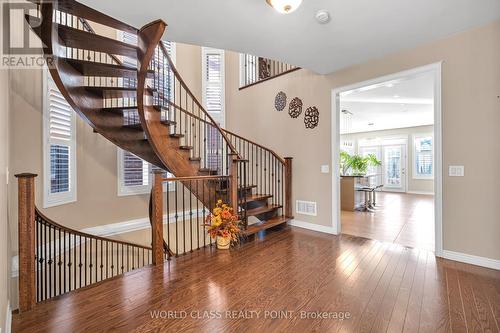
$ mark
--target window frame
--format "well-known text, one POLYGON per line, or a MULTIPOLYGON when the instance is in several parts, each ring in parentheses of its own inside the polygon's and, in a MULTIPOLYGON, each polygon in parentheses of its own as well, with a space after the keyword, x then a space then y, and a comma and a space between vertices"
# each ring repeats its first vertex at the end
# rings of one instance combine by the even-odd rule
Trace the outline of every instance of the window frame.
POLYGON ((434 137, 433 133, 416 133, 412 135, 413 154, 412 159, 412 179, 421 180, 433 180, 435 173, 435 164, 434 141, 434 137), (432 159, 432 175, 422 175, 418 174, 417 169, 417 157, 418 153, 416 147, 416 140, 420 138, 424 138, 427 137, 431 137, 432 143, 431 153, 432 159))
POLYGON ((42 123, 43 129, 42 139, 43 163, 43 208, 48 208, 62 205, 72 203, 77 201, 77 152, 76 143, 77 137, 76 118, 76 114, 72 107, 71 118, 71 138, 68 143, 67 141, 59 141, 50 137, 50 126, 49 93, 50 85, 49 81, 57 87, 49 72, 47 67, 42 70, 42 81, 43 99, 42 103, 43 111, 42 123), (62 145, 69 146, 69 191, 57 193, 51 193, 51 157, 50 159, 51 145, 62 145))
POLYGON ((225 107, 225 89, 226 91, 225 82, 225 54, 224 50, 207 47, 202 47, 202 55, 201 59, 202 63, 202 103, 204 107, 216 121, 220 123, 221 127, 225 125, 225 114, 226 116, 225 107), (206 58, 208 54, 219 54, 221 58, 221 112, 211 112, 207 109, 206 96, 207 95, 208 79, 206 75, 207 69, 206 58))

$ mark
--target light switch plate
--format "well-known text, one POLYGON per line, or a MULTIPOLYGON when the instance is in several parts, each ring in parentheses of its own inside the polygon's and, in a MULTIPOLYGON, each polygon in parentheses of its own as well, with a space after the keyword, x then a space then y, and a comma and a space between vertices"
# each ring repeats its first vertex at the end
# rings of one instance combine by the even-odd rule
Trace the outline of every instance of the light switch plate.
POLYGON ((321 168, 321 172, 326 174, 329 173, 329 165, 322 165, 321 168))
POLYGON ((464 166, 460 166, 450 165, 449 168, 449 176, 452 177, 463 177, 464 175, 464 166))

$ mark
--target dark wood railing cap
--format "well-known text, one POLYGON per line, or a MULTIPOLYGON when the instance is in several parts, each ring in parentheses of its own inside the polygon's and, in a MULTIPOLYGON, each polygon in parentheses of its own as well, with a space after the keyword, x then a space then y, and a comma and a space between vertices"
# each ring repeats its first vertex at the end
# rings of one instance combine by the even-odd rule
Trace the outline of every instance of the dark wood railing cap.
POLYGON ((38 176, 37 174, 29 173, 19 173, 21 174, 16 174, 15 177, 18 178, 34 178, 38 176))
POLYGON ((294 158, 292 157, 284 157, 285 160, 289 159, 287 160, 291 160, 294 158))

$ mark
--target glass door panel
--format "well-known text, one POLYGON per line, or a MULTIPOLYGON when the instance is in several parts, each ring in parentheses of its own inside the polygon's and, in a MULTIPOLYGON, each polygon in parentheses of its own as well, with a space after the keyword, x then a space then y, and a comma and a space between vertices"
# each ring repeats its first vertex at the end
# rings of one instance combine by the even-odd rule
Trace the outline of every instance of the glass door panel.
POLYGON ((384 186, 386 189, 399 191, 405 191, 405 152, 404 145, 392 145, 388 146, 384 146, 384 160, 383 162, 384 186))

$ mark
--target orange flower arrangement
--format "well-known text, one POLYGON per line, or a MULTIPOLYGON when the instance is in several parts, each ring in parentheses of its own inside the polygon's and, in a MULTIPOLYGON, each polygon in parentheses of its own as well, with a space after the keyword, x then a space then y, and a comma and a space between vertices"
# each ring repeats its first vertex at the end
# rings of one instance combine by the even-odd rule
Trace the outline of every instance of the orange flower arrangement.
POLYGON ((213 238, 219 237, 228 238, 233 242, 237 241, 240 230, 238 226, 239 222, 238 215, 234 214, 233 209, 222 201, 223 200, 218 200, 215 207, 211 213, 206 217, 204 226, 207 226, 207 233, 213 238))

